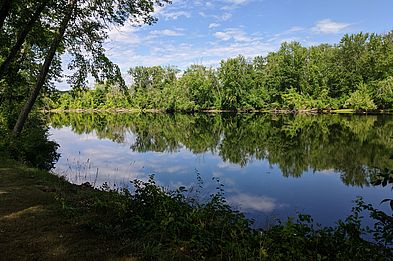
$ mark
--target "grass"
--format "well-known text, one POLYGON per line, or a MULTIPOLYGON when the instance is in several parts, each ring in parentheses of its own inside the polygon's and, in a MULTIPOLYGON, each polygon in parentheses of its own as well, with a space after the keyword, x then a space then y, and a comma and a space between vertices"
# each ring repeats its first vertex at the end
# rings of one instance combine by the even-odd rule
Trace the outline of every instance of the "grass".
POLYGON ((352 109, 336 109, 331 111, 332 113, 343 114, 354 114, 356 111, 352 109))
POLYGON ((71 217, 65 217, 62 205, 57 199, 59 193, 87 194, 83 188, 68 183, 56 176, 44 171, 28 168, 16 162, 1 160, 0 165, 0 251, 2 260, 78 260, 82 259, 93 260, 111 259, 116 260, 136 260, 134 259, 115 255, 114 249, 118 248, 120 243, 115 240, 106 240, 99 237, 94 233, 89 231, 71 217))

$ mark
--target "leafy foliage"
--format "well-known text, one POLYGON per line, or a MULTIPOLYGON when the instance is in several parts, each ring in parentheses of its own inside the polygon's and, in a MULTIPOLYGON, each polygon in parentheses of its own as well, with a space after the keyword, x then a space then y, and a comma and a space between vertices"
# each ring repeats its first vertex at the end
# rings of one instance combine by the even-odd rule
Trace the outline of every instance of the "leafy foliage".
MULTIPOLYGON (((172 111, 192 111, 216 109, 227 110, 256 110, 263 109, 312 110, 325 110, 345 108, 366 111, 378 109, 392 109, 393 101, 392 81, 393 77, 393 31, 382 35, 361 33, 352 35, 345 35, 337 46, 324 44, 307 48, 296 42, 284 43, 278 51, 270 53, 265 57, 258 56, 251 60, 241 56, 222 60, 219 67, 215 69, 193 64, 180 75, 176 68, 159 66, 130 68, 129 73, 134 80, 126 92, 119 92, 115 85, 107 81, 107 87, 100 97, 115 97, 119 102, 104 102, 106 108, 123 108, 158 109, 172 111)), ((71 97, 65 93, 61 101, 71 106, 65 106, 61 103, 54 103, 54 108, 85 109, 101 108, 98 101, 94 102, 99 85, 94 89, 85 91, 71 97)))
POLYGON ((0 134, 2 138, 0 141, 0 150, 3 157, 15 159, 26 163, 31 166, 42 169, 49 170, 53 168, 60 155, 57 151, 59 145, 56 142, 49 140, 49 133, 41 115, 34 114, 28 122, 28 128, 24 129, 20 136, 17 140, 11 138, 8 128, 4 122, 4 118, 0 116, 0 134))
POLYGON ((393 77, 391 76, 390 76, 385 79, 381 81, 379 81, 375 84, 374 94, 375 92, 375 100, 379 107, 384 108, 391 108, 393 104, 393 77))
POLYGON ((358 110, 362 110, 360 109, 367 110, 372 110, 377 108, 368 92, 368 89, 366 85, 362 83, 359 84, 359 89, 350 95, 345 104, 346 107, 352 108, 358 110))
MULTIPOLYGON (((246 219, 243 214, 233 210, 226 202, 222 184, 217 180, 217 192, 211 195, 209 200, 201 203, 197 199, 202 187, 200 178, 197 190, 181 187, 174 191, 169 191, 157 185, 152 175, 147 182, 133 180, 133 192, 127 189, 111 189, 107 186, 102 187, 104 191, 79 201, 75 206, 75 201, 69 201, 62 197, 63 206, 68 213, 72 208, 74 216, 79 214, 79 219, 88 220, 88 227, 107 237, 112 237, 120 239, 123 245, 122 252, 136 254, 146 259, 165 260, 171 259, 180 260, 385 260, 393 257, 393 251, 380 242, 374 243, 362 238, 370 231, 361 227, 361 213, 363 209, 361 201, 354 207, 351 215, 343 221, 339 221, 335 227, 323 227, 316 225, 309 215, 299 215, 297 221, 291 218, 266 229, 255 229, 250 227, 252 222, 246 219)), ((379 234, 384 239, 389 239, 389 234, 379 234)))
MULTIPOLYGON (((158 20, 152 14, 155 8, 171 2, 167 0, 150 0, 146 1, 122 0, 87 1, 69 0, 14 1, 7 1, 1 6, 0 33, 0 101, 7 100, 13 93, 26 94, 15 102, 20 113, 14 125, 12 133, 13 138, 19 136, 35 103, 40 100, 39 94, 46 90, 50 90, 54 80, 59 80, 62 76, 61 56, 66 53, 70 59, 68 67, 74 74, 68 78, 68 82, 77 89, 85 87, 89 75, 95 78, 96 82, 100 83, 105 80, 123 90, 125 85, 118 66, 114 64, 106 57, 103 43, 108 37, 107 31, 114 26, 123 26, 127 21, 134 26, 145 24, 151 25, 158 20), (22 108, 21 100, 25 102, 22 108)), ((100 101, 93 102, 89 101, 88 106, 101 105, 100 101)), ((101 98, 96 96, 92 99, 101 98)))

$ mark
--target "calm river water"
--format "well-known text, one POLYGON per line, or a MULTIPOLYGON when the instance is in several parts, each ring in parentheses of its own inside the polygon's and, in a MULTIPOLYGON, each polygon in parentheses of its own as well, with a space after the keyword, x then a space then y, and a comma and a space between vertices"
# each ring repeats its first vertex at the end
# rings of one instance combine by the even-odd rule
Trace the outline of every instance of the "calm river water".
POLYGON ((60 144, 61 157, 56 165, 55 172, 78 184, 88 182, 99 188, 105 181, 111 186, 129 186, 129 180, 138 179, 146 180, 153 173, 158 183, 166 188, 176 188, 180 186, 198 188, 198 175, 203 179, 203 188, 198 196, 202 201, 216 191, 217 179, 223 184, 227 200, 233 207, 246 213, 248 217, 256 219, 256 226, 264 226, 277 218, 283 219, 299 212, 312 215, 317 222, 326 225, 332 225, 335 221, 348 215, 357 196, 361 196, 368 202, 378 206, 381 200, 392 195, 390 188, 374 187, 369 184, 370 174, 379 169, 393 168, 393 117, 388 115, 369 116, 349 115, 318 115, 314 116, 300 115, 243 114, 95 114, 91 113, 75 114, 51 114, 51 138, 60 144))

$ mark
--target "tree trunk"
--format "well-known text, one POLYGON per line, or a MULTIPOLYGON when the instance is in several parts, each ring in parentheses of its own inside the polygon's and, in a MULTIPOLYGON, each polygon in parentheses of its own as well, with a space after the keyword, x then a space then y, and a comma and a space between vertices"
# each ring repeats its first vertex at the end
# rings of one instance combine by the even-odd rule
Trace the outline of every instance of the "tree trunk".
POLYGON ((17 54, 20 50, 28 34, 29 33, 40 16, 42 12, 46 6, 48 2, 48 0, 44 0, 38 7, 37 9, 29 21, 24 27, 22 31, 18 36, 17 40, 14 46, 13 46, 4 62, 0 65, 0 79, 2 79, 12 61, 14 60, 17 54))
POLYGON ((4 1, 1 7, 0 8, 0 30, 1 30, 4 24, 4 22, 9 12, 11 5, 11 0, 4 0, 4 1))
POLYGON ((28 115, 31 111, 40 91, 45 83, 46 77, 49 71, 50 66, 58 48, 62 40, 67 27, 72 15, 74 9, 76 5, 77 0, 70 0, 69 3, 67 12, 64 17, 61 23, 57 34, 54 38, 39 74, 35 85, 24 107, 21 111, 19 115, 18 119, 13 129, 12 136, 16 137, 20 134, 27 119, 28 115))

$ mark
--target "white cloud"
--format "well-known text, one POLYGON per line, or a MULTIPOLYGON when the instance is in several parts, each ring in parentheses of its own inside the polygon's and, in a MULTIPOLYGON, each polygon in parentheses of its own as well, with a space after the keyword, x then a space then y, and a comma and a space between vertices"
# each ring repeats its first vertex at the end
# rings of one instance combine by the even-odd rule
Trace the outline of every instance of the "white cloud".
POLYGON ((246 3, 247 2, 249 1, 247 0, 228 0, 225 2, 229 2, 229 3, 237 5, 246 3))
POLYGON ((221 40, 226 41, 230 40, 232 37, 232 35, 228 32, 217 32, 213 35, 217 38, 221 40))
POLYGON ((211 2, 206 2, 205 5, 207 8, 213 8, 214 6, 215 5, 211 2))
POLYGON ((232 10, 237 8, 238 6, 243 5, 249 2, 249 0, 225 0, 225 3, 227 3, 227 5, 225 5, 220 9, 225 10, 232 10))
POLYGON ((305 30, 305 28, 298 26, 294 26, 292 27, 286 31, 285 30, 284 34, 289 33, 300 32, 305 30))
POLYGON ((117 48, 110 50, 110 56, 121 68, 124 73, 131 67, 138 66, 171 65, 175 65, 182 69, 184 69, 190 65, 196 63, 208 66, 217 66, 221 60, 241 54, 247 57, 253 57, 259 55, 264 55, 277 49, 279 43, 274 42, 270 43, 252 35, 247 35, 239 29, 232 29, 228 32, 224 31, 222 35, 217 34, 223 38, 230 37, 231 41, 224 41, 220 40, 216 41, 206 42, 202 44, 195 44, 189 41, 176 43, 166 39, 157 37, 150 41, 144 41, 143 45, 147 50, 143 53, 137 51, 138 47, 117 48))
POLYGON ((136 33, 140 29, 130 24, 126 24, 125 26, 121 27, 114 27, 109 29, 111 30, 108 30, 108 42, 120 42, 128 44, 132 44, 134 45, 138 44, 142 41, 141 40, 136 33))
POLYGON ((171 19, 175 20, 179 18, 180 17, 185 16, 183 17, 189 18, 191 17, 191 13, 187 11, 175 11, 171 12, 162 12, 161 15, 166 19, 171 19))
MULTIPOLYGON (((191 15, 191 10, 193 10, 188 7, 188 5, 187 1, 181 0, 173 0, 171 5, 167 5, 164 7, 156 6, 155 9, 154 15, 158 17, 162 17, 166 20, 176 20, 180 17, 184 17, 189 18, 193 15, 191 15)), ((197 1, 196 4, 198 4, 197 1)))
POLYGON ((254 196, 243 193, 239 193, 239 194, 232 196, 231 196, 226 200, 232 205, 234 205, 239 207, 244 211, 257 211, 266 213, 270 213, 278 207, 276 203, 276 200, 272 198, 261 196, 254 196))
POLYGON ((150 32, 151 35, 158 36, 181 36, 184 34, 177 31, 168 29, 163 29, 165 30, 154 30, 150 32))
POLYGON ((232 14, 230 13, 226 13, 224 14, 219 18, 223 21, 226 21, 230 19, 232 16, 232 14))
POLYGON ((232 39, 233 40, 236 42, 249 42, 257 40, 255 37, 248 35, 242 30, 238 28, 229 28, 224 31, 218 32, 217 32, 213 35, 218 39, 219 39, 223 41, 228 41, 232 39))
POLYGON ((338 33, 348 28, 351 24, 347 23, 343 23, 335 22, 329 19, 325 19, 317 22, 315 26, 312 29, 313 32, 320 33, 328 34, 331 33, 338 33))
POLYGON ((209 24, 208 28, 211 29, 215 28, 220 27, 220 24, 216 23, 213 23, 209 24))
POLYGON ((171 23, 169 27, 157 29, 147 27, 137 28, 128 26, 118 31, 110 32, 113 47, 108 48, 108 54, 121 68, 122 72, 126 72, 128 68, 140 65, 146 66, 161 65, 174 65, 184 69, 194 63, 217 66, 222 59, 236 56, 240 54, 249 57, 267 54, 278 49, 282 41, 296 40, 305 43, 307 34, 315 35, 315 32, 327 33, 346 29, 350 24, 338 23, 327 19, 318 22, 314 28, 307 28, 294 25, 281 33, 269 34, 262 32, 248 33, 249 29, 241 25, 237 27, 216 30, 222 27, 224 21, 232 18, 231 12, 212 13, 207 7, 220 8, 224 5, 235 4, 240 5, 251 1, 235 0, 222 0, 208 4, 202 1, 175 0, 173 5, 157 10, 157 15, 171 19, 176 19, 179 15, 190 16, 192 12, 203 16, 208 23, 204 28, 195 27, 195 31, 182 24, 183 28, 176 28, 177 22, 170 21, 161 23, 171 23), (196 5, 200 9, 195 9, 196 5))
POLYGON ((219 21, 227 21, 232 18, 233 15, 231 13, 227 12, 221 15, 213 15, 212 17, 219 21))

